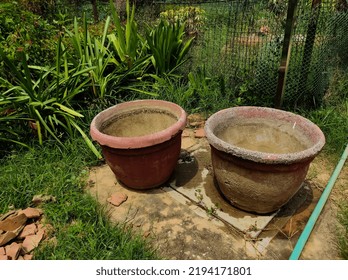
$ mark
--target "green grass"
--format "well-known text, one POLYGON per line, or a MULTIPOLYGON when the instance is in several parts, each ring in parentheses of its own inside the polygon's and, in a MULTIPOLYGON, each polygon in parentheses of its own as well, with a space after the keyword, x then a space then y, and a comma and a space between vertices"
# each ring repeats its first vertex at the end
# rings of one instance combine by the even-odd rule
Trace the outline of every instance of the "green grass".
POLYGON ((339 232, 338 239, 339 237, 338 246, 340 250, 341 257, 346 260, 348 260, 348 203, 344 201, 340 207, 340 210, 338 215, 338 219, 342 226, 342 229, 337 232, 339 232))
POLYGON ((336 162, 341 155, 348 141, 348 95, 347 91, 348 83, 348 74, 343 70, 336 69, 332 74, 329 88, 323 100, 323 105, 318 109, 308 112, 304 112, 304 114, 321 128, 326 137, 326 144, 323 151, 329 155, 333 155, 332 159, 336 162))
POLYGON ((156 258, 156 254, 149 244, 138 235, 132 232, 123 225, 112 225, 109 221, 105 211, 96 200, 86 193, 84 189, 88 172, 87 166, 97 163, 94 156, 85 146, 82 139, 76 139, 66 142, 65 150, 54 144, 43 146, 31 151, 20 151, 0 160, 0 213, 4 213, 11 209, 25 208, 31 205, 32 197, 37 194, 51 195, 56 198, 56 202, 47 203, 42 206, 46 221, 52 225, 55 230, 52 236, 56 238, 57 244, 53 244, 42 246, 35 253, 35 259, 150 259, 156 258))

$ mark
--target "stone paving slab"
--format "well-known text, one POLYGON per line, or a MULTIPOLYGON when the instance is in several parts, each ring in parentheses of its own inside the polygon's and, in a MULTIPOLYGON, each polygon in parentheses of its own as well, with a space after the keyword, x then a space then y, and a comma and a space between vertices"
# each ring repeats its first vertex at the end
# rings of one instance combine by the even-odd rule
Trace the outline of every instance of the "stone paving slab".
POLYGON ((110 218, 114 223, 118 223, 131 228, 150 240, 162 256, 167 259, 253 259, 255 256, 252 251, 245 252, 245 243, 243 237, 216 218, 207 216, 206 212, 186 198, 172 189, 169 191, 177 195, 176 199, 164 189, 160 188, 146 191, 138 191, 127 188, 118 183, 108 166, 105 165, 90 169, 90 182, 88 191, 97 198, 100 203, 106 206, 110 218), (106 200, 114 193, 123 193, 127 195, 129 199, 117 207, 113 206, 106 200))
POLYGON ((306 199, 305 190, 297 195, 284 207, 277 212, 270 215, 258 215, 246 212, 231 206, 220 194, 214 180, 210 157, 210 148, 205 138, 194 138, 192 131, 186 131, 183 141, 183 148, 176 169, 168 182, 159 188, 143 191, 132 190, 119 183, 110 169, 107 165, 91 168, 90 173, 89 192, 96 197, 101 204, 106 205, 112 221, 131 227, 153 242, 155 246, 164 257, 170 259, 286 259, 290 249, 277 250, 275 238, 282 228, 306 199), (126 201, 117 206, 108 202, 115 194, 127 197, 126 201))
POLYGON ((277 211, 268 215, 258 215, 246 212, 231 206, 228 202, 227 203, 219 192, 213 177, 213 175, 207 159, 210 155, 208 151, 209 147, 201 148, 189 154, 191 157, 191 161, 179 161, 174 180, 172 180, 166 188, 172 188, 181 194, 204 208, 208 214, 216 216, 223 221, 229 224, 235 228, 246 234, 251 238, 256 238, 268 224, 277 213, 277 211), (185 177, 185 173, 193 169, 198 169, 196 175, 188 182, 183 185, 182 183, 177 184, 177 178, 185 177))

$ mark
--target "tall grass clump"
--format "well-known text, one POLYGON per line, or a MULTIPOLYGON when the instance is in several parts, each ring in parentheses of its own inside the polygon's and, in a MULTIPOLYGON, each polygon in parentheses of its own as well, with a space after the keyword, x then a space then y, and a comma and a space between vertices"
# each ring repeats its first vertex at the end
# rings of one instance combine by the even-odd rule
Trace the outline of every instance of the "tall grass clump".
POLYGON ((324 97, 322 106, 315 110, 304 112, 302 113, 305 115, 320 127, 326 136, 326 143, 324 150, 327 154, 334 155, 335 160, 339 157, 348 141, 347 135, 348 131, 348 95, 347 91, 348 85, 348 74, 344 71, 337 69, 332 71, 333 73, 329 88, 324 97))

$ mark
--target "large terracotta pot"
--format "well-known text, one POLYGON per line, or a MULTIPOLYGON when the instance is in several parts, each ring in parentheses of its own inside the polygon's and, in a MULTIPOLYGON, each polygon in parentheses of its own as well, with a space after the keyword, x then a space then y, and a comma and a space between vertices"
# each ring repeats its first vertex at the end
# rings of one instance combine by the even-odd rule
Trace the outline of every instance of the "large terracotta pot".
POLYGON ((255 107, 236 107, 223 110, 216 113, 207 120, 205 128, 206 135, 211 147, 211 154, 214 173, 219 189, 231 204, 246 211, 260 213, 267 213, 275 211, 285 204, 294 196, 301 186, 306 176, 310 163, 321 150, 325 143, 325 138, 321 130, 313 123, 307 119, 289 112, 269 108, 255 107))
POLYGON ((116 105, 105 110, 98 114, 93 120, 90 127, 90 133, 93 139, 101 145, 102 151, 106 161, 120 182, 131 188, 138 189, 149 189, 160 185, 167 181, 171 175, 177 163, 181 147, 181 134, 186 124, 186 113, 181 107, 173 103, 160 100, 137 100, 116 105))

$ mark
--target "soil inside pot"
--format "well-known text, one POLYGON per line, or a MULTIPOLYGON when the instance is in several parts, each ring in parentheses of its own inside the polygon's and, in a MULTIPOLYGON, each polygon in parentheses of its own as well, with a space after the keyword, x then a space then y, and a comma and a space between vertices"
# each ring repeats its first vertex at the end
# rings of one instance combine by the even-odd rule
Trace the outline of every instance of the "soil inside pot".
POLYGON ((281 154, 299 152, 304 150, 310 147, 309 140, 296 128, 296 124, 291 125, 290 123, 279 122, 275 120, 270 121, 262 119, 261 120, 234 123, 224 128, 218 129, 216 135, 224 141, 235 146, 246 149, 260 152, 281 154))
POLYGON ((118 115, 106 122, 101 129, 102 133, 118 137, 136 137, 143 136, 155 133, 164 130, 172 125, 177 122, 178 118, 173 114, 169 112, 164 110, 148 109, 141 109, 128 112, 118 115))

